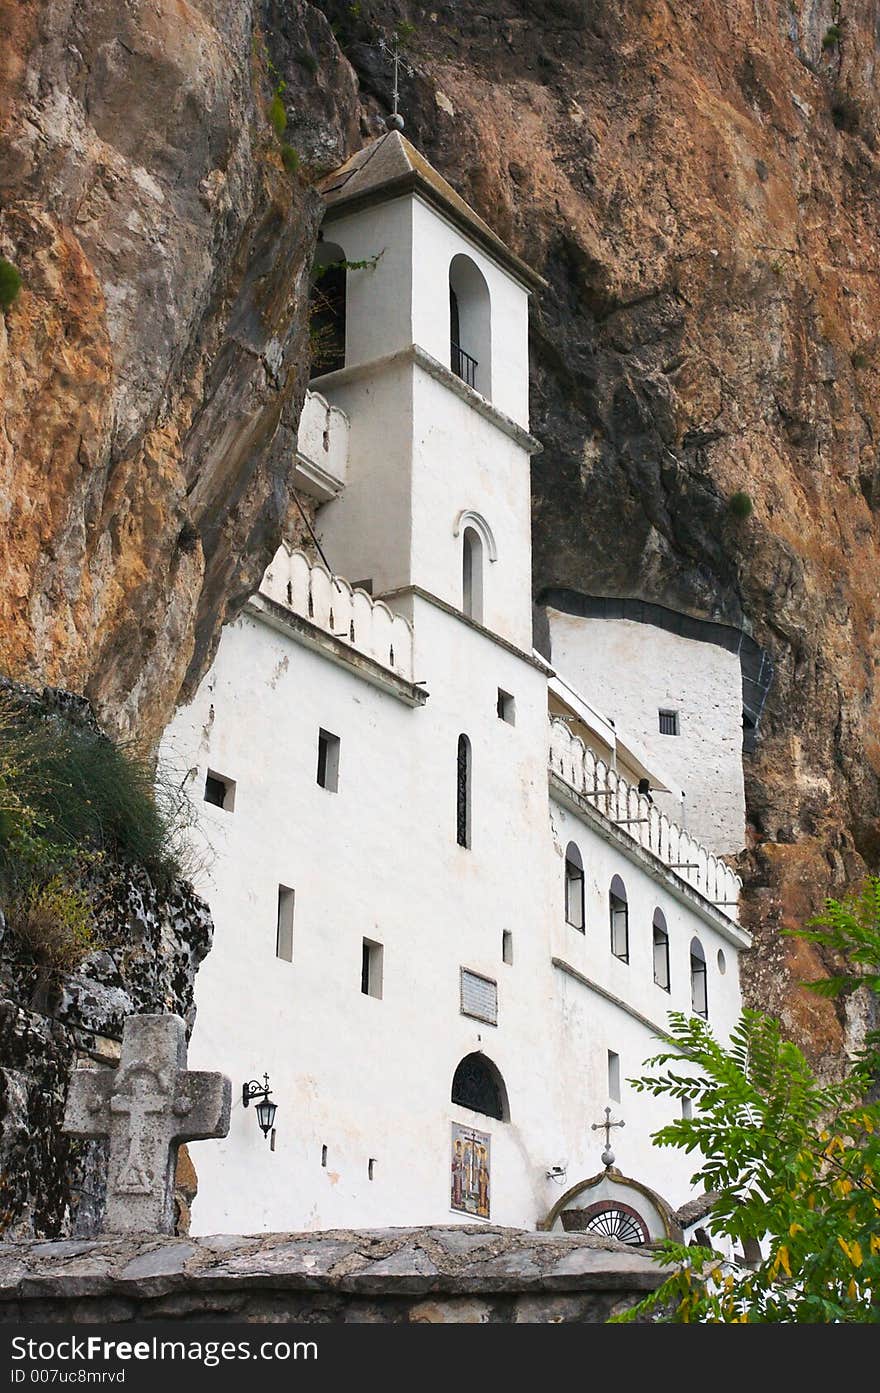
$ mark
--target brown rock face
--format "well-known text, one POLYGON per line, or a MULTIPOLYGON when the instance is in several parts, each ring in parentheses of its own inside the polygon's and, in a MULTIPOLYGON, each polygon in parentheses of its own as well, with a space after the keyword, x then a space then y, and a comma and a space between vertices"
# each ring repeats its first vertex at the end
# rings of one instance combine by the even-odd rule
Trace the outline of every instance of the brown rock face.
MULTIPOLYGON (((266 107, 277 79, 251 4, 159 0, 152 5, 0 1, 0 25, 5 33, 0 111, 4 157, 0 182, 0 249, 20 270, 24 288, 0 327, 0 505, 6 542, 0 560, 0 666, 20 678, 53 682, 90 695, 107 727, 148 741, 158 734, 179 696, 187 671, 203 669, 221 623, 253 587, 274 549, 289 502, 289 466, 306 375, 307 350, 303 303, 320 205, 306 182, 286 171, 266 107)), ((352 78, 337 57, 343 92, 352 78)))
POLYGON ((592 0, 421 5, 384 1, 304 3, 161 0, 142 7, 107 0, 2 0, 0 250, 21 268, 25 286, 0 333, 0 506, 10 543, 0 558, 0 666, 89 692, 107 723, 152 737, 205 665, 220 626, 260 576, 288 507, 288 468, 304 378, 304 279, 319 211, 306 179, 286 174, 265 110, 275 83, 283 77, 288 140, 308 170, 331 167, 360 144, 390 100, 390 72, 374 44, 403 20, 415 76, 402 78, 407 134, 549 284, 533 308, 533 427, 546 446, 533 473, 535 584, 641 598, 745 627, 771 655, 776 671, 755 754, 747 756, 747 918, 757 935, 747 990, 823 1055, 839 1052, 844 1026, 831 1007, 805 998, 795 980, 823 969, 813 952, 778 936, 877 865, 880 842, 880 727, 876 678, 880 463, 877 458, 878 310, 877 0, 704 0, 690 5, 592 0), (734 492, 748 492, 754 512, 739 521, 727 505, 734 492))

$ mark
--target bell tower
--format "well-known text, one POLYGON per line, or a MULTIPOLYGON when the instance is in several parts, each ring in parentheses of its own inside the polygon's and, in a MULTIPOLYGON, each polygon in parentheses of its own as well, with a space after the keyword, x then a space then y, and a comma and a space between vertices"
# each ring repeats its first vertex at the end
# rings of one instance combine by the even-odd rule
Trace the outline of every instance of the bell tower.
POLYGON ((392 129, 356 154, 320 186, 327 208, 317 255, 315 323, 318 327, 318 359, 311 386, 348 414, 351 429, 349 479, 343 494, 321 508, 317 528, 331 567, 355 583, 367 583, 393 607, 407 614, 412 593, 426 593, 527 652, 531 651, 530 455, 540 448, 528 431, 528 299, 541 279, 517 258, 398 130, 392 129))

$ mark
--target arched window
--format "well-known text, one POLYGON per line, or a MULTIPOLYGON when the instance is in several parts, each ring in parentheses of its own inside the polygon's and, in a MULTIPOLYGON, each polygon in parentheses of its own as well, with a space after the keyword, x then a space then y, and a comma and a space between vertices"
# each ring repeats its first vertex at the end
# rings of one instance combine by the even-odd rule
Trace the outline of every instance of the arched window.
POLYGON ((339 245, 321 241, 318 245, 312 276, 309 316, 309 337, 311 362, 310 379, 340 369, 345 365, 347 276, 344 251, 339 245))
POLYGON ((653 917, 653 966, 654 982, 664 990, 670 991, 669 948, 668 930, 664 914, 660 908, 656 908, 653 917))
POLYGON ((584 873, 582 859, 579 848, 571 841, 566 848, 565 859, 565 916, 568 923, 583 932, 585 931, 584 899, 584 873))
POLYGON ((690 963, 692 1010, 698 1015, 704 1018, 708 1017, 706 964, 705 953, 699 941, 696 937, 691 940, 690 951, 690 963))
POLYGON ((462 541, 462 609, 464 614, 477 622, 482 624, 483 612, 483 545, 481 537, 474 527, 469 526, 464 529, 462 541))
POLYGON ((489 290, 484 277, 476 265, 469 257, 459 254, 451 260, 449 272, 450 312, 450 366, 453 372, 469 385, 488 398, 491 393, 491 310, 489 290))
POLYGON ((465 1056, 457 1066, 452 1083, 451 1098, 452 1102, 469 1109, 503 1121, 509 1120, 509 1109, 506 1088, 502 1077, 496 1066, 483 1054, 476 1052, 465 1056))
POLYGON ((611 939, 611 950, 614 955, 628 964, 628 907, 624 882, 616 874, 612 879, 609 896, 611 939))
POLYGON ((456 808, 457 845, 467 848, 471 843, 471 746, 467 735, 461 734, 458 739, 457 756, 457 785, 456 808))

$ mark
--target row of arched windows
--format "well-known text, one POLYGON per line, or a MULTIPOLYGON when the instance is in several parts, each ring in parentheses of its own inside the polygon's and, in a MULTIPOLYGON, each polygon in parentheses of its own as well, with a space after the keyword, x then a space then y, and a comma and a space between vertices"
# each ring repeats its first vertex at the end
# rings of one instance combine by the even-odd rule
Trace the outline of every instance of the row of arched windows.
MULTIPOLYGON (((580 850, 574 842, 569 842, 565 857, 565 916, 568 923, 581 932, 585 932, 584 866, 580 850)), ((608 899, 611 953, 622 962, 629 963, 629 919, 626 889, 621 877, 615 874, 610 883, 608 899)), ((655 984, 669 993, 671 987, 668 926, 663 911, 658 907, 654 909, 652 929, 653 945, 653 975, 655 984)), ((701 942, 694 936, 690 946, 691 1010, 704 1018, 708 1016, 706 958, 701 942)))

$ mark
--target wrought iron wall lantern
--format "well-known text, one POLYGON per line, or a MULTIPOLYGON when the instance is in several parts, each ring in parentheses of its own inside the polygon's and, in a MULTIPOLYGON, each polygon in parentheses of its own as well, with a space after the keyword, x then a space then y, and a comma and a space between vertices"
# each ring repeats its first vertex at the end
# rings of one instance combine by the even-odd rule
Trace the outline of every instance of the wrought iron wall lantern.
POLYGON ((250 1102, 256 1099, 261 1100, 255 1104, 258 1124, 266 1137, 272 1130, 274 1142, 274 1122, 277 1109, 277 1105, 269 1100, 271 1092, 269 1085, 268 1074, 263 1074, 264 1081, 262 1085, 256 1080, 245 1082, 242 1087, 242 1102, 244 1107, 248 1106, 250 1102))

